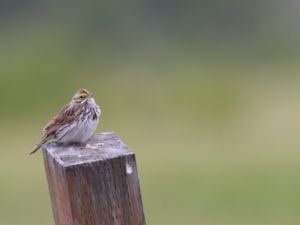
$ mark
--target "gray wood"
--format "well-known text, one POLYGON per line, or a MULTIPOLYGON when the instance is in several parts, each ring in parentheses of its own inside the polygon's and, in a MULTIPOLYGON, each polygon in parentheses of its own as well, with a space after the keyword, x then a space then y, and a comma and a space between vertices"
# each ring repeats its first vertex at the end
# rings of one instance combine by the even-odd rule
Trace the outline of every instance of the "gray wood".
POLYGON ((85 148, 81 148, 76 146, 60 146, 53 144, 48 144, 43 146, 43 154, 53 212, 56 225, 145 225, 145 222, 141 197, 135 157, 134 153, 128 149, 118 137, 112 132, 98 133, 92 137, 85 148))

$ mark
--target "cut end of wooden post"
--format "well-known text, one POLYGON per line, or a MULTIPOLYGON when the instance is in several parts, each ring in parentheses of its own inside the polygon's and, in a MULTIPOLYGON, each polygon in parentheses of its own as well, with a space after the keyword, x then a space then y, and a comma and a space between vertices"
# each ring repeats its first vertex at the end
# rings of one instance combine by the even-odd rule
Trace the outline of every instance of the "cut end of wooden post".
POLYGON ((135 157, 134 153, 112 132, 97 133, 89 140, 85 147, 71 145, 67 146, 54 144, 49 144, 43 145, 43 153, 45 166, 55 222, 56 225, 145 225, 142 201, 141 197, 135 157))
POLYGON ((98 133, 91 137, 88 141, 84 147, 73 145, 64 146, 64 145, 51 144, 47 144, 42 147, 49 154, 60 164, 65 167, 72 166, 80 164, 89 163, 97 161, 101 161, 122 156, 133 154, 133 152, 118 138, 114 132, 105 132, 101 133, 98 133))

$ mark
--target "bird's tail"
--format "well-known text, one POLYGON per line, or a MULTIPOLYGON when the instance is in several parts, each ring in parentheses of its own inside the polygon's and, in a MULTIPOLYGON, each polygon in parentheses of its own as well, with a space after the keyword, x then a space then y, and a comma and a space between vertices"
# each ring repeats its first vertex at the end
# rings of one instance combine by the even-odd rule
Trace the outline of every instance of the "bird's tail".
POLYGON ((31 153, 30 151, 30 155, 34 154, 35 152, 39 150, 42 146, 42 145, 50 142, 54 140, 52 135, 47 135, 49 136, 43 136, 41 139, 41 140, 35 147, 32 151, 31 153))
POLYGON ((41 148, 42 143, 38 143, 40 144, 37 144, 35 148, 34 148, 32 152, 30 152, 30 156, 31 155, 33 154, 41 148))

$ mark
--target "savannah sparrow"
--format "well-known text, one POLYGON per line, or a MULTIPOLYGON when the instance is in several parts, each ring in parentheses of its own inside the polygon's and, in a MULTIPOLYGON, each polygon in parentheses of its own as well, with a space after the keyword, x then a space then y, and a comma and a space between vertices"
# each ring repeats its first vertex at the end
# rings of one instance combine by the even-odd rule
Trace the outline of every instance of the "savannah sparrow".
POLYGON ((77 91, 71 101, 61 109, 57 115, 49 122, 43 130, 44 134, 40 141, 33 150, 30 154, 35 153, 43 144, 51 142, 67 144, 77 144, 82 145, 92 136, 96 129, 98 124, 101 112, 99 107, 96 103, 93 97, 92 93, 85 89, 82 89, 77 91))

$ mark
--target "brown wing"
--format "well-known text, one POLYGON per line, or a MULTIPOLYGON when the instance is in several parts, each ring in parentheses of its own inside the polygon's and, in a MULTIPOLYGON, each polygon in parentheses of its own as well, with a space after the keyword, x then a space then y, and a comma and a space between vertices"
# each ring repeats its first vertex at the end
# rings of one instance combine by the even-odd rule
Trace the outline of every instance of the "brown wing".
POLYGON ((29 154, 32 154, 36 152, 41 146, 41 145, 46 143, 52 139, 56 139, 56 133, 59 128, 74 121, 78 113, 80 106, 80 104, 71 106, 70 103, 69 103, 61 109, 57 115, 50 121, 48 123, 43 130, 44 134, 40 141, 36 146, 32 152, 29 154))
POLYGON ((65 125, 73 122, 76 117, 76 113, 78 109, 78 105, 70 107, 72 106, 69 104, 67 104, 67 105, 63 107, 55 117, 50 121, 48 123, 43 130, 45 132, 44 136, 45 138, 51 135, 55 135, 56 131, 61 127, 65 125))

